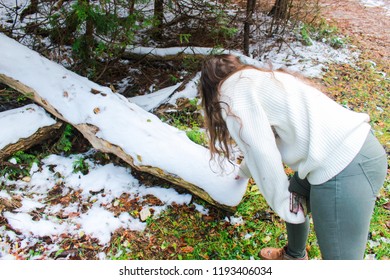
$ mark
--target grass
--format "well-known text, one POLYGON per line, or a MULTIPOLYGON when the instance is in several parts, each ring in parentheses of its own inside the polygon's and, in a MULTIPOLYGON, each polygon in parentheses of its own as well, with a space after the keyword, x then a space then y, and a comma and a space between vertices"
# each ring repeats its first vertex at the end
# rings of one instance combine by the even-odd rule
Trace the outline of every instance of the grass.
POLYGON ((166 113, 160 116, 163 121, 185 132, 188 138, 195 143, 200 145, 207 146, 207 137, 205 133, 204 129, 202 129, 203 123, 203 118, 199 111, 198 99, 196 98, 190 100, 181 100, 178 110, 172 112, 166 113))
POLYGON ((336 49, 344 47, 348 43, 349 39, 341 36, 339 31, 337 27, 329 24, 325 19, 322 18, 318 20, 309 24, 302 24, 299 30, 300 35, 301 39, 304 44, 309 46, 313 44, 312 42, 313 40, 317 41, 321 41, 327 43, 331 46, 336 49))
POLYGON ((156 219, 149 219, 146 231, 142 233, 131 233, 131 238, 126 239, 124 233, 117 236, 110 252, 113 259, 197 259, 247 259, 256 258, 260 249, 268 244, 273 244, 277 239, 279 243, 285 243, 283 224, 270 210, 255 186, 251 186, 234 216, 241 217, 244 222, 235 224, 225 220, 233 215, 217 209, 211 209, 207 216, 193 210, 193 206, 173 206, 156 219), (271 238, 263 238, 267 235, 271 238), (127 247, 123 248, 124 243, 127 247), (118 254, 119 250, 123 252, 118 254))
MULTIPOLYGON (((193 206, 174 206, 157 218, 148 220, 148 226, 144 233, 131 232, 126 234, 122 232, 115 237, 108 255, 113 259, 164 259, 197 260, 219 259, 224 260, 242 260, 259 259, 258 255, 262 247, 275 246, 283 246, 287 243, 284 222, 277 217, 268 206, 255 185, 250 185, 244 198, 234 215, 212 208, 207 216, 193 210, 193 206), (236 218, 238 223, 232 222, 236 218)), ((309 251, 311 258, 319 258, 319 250, 315 238, 311 233, 309 241, 309 251)))

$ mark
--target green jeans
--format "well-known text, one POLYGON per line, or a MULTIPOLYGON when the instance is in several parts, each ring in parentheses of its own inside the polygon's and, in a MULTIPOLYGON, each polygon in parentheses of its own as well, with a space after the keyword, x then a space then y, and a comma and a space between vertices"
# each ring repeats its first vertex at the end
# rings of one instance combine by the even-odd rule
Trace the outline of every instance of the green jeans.
MULTIPOLYGON (((305 179, 301 180, 296 172, 290 182, 289 190, 306 197, 308 208, 312 215, 314 228, 323 259, 331 260, 344 259, 363 259, 369 231, 369 227, 377 195, 384 182, 387 172, 387 158, 386 153, 381 145, 371 132, 359 153, 347 167, 337 175, 321 185, 312 185, 305 179)), ((288 239, 287 253, 295 257, 303 257, 305 253, 306 243, 309 231, 309 219, 307 216, 304 224, 294 224, 286 223, 288 239)))

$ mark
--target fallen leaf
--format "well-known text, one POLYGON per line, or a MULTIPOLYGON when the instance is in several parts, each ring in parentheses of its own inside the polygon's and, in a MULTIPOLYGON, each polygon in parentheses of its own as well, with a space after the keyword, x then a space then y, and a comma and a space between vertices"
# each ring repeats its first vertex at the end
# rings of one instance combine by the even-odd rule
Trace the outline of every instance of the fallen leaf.
POLYGON ((194 250, 194 248, 190 246, 185 246, 187 247, 182 247, 181 250, 183 253, 192 253, 194 250))
POLYGON ((109 85, 110 89, 114 92, 118 92, 117 91, 113 85, 111 84, 109 85))
POLYGON ((96 107, 97 108, 94 108, 93 112, 96 114, 100 113, 100 108, 96 107))
POLYGON ((22 178, 22 181, 26 182, 30 182, 31 181, 31 177, 30 176, 26 176, 22 178))
POLYGON ((102 92, 96 89, 92 88, 91 88, 90 92, 94 94, 98 94, 102 92))
POLYGON ((383 127, 385 126, 384 122, 379 121, 377 124, 378 126, 383 127))
POLYGON ((68 214, 68 217, 71 218, 79 217, 80 215, 80 213, 76 212, 72 212, 68 214))
POLYGON ((71 197, 67 196, 60 198, 60 202, 61 204, 65 204, 68 205, 70 203, 71 199, 71 197))
POLYGON ((215 219, 213 216, 205 215, 202 217, 204 221, 214 221, 215 219))
POLYGON ((268 243, 271 239, 271 237, 269 236, 267 236, 263 238, 262 241, 264 243, 268 243))

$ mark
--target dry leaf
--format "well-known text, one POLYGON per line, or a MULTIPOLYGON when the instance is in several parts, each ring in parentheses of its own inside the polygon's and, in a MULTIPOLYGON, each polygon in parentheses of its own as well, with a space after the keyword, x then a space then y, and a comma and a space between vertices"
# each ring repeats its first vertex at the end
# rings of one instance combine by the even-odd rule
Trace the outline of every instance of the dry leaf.
POLYGON ((98 94, 102 92, 96 89, 91 88, 90 92, 94 94, 98 94))
POLYGON ((194 250, 194 248, 190 246, 186 246, 186 247, 181 248, 181 251, 184 253, 192 253, 194 250))
POLYGON ((22 181, 26 182, 30 182, 31 181, 31 177, 30 176, 26 176, 22 178, 22 181))
POLYGON ((96 114, 100 113, 100 108, 96 107, 97 108, 94 108, 93 112, 96 114))
POLYGON ((115 88, 111 83, 110 86, 109 86, 112 91, 115 92, 116 92, 116 89, 115 88))
POLYGON ((73 218, 81 216, 80 215, 80 213, 76 212, 72 212, 68 214, 68 218, 73 218))
POLYGON ((264 243, 268 243, 271 239, 271 237, 269 236, 267 236, 263 238, 262 241, 264 243))

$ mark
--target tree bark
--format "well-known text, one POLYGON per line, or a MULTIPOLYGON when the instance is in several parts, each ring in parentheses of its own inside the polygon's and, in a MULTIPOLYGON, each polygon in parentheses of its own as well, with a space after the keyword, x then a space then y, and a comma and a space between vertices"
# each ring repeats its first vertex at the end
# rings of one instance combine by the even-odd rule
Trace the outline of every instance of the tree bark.
POLYGON ((249 49, 250 41, 249 43, 250 35, 250 28, 252 23, 252 19, 253 13, 255 9, 256 4, 256 0, 247 0, 246 17, 244 25, 244 46, 243 44, 244 54, 248 56, 249 56, 249 49))
POLYGON ((275 4, 274 5, 269 13, 269 15, 271 15, 277 19, 286 19, 288 14, 288 8, 290 1, 291 0, 276 0, 275 4))
POLYGON ((129 3, 129 15, 133 15, 135 10, 135 4, 136 0, 131 0, 129 3))
POLYGON ((62 125, 62 122, 58 122, 53 125, 44 127, 38 129, 35 133, 28 137, 20 139, 18 142, 10 144, 0 149, 0 161, 4 160, 16 152, 22 150, 26 150, 36 145, 41 143, 46 140, 55 137, 58 133, 58 131, 62 125))
POLYGON ((79 5, 81 6, 85 6, 85 7, 87 11, 88 15, 86 19, 86 27, 84 35, 84 42, 83 49, 84 47, 83 53, 83 57, 87 65, 90 65, 92 56, 92 51, 94 43, 94 24, 92 19, 89 13, 91 13, 91 9, 90 0, 78 0, 80 1, 79 5))
POLYGON ((154 17, 157 21, 157 25, 156 27, 157 29, 154 35, 156 39, 161 39, 162 35, 162 31, 164 16, 164 0, 155 0, 154 3, 154 17))

